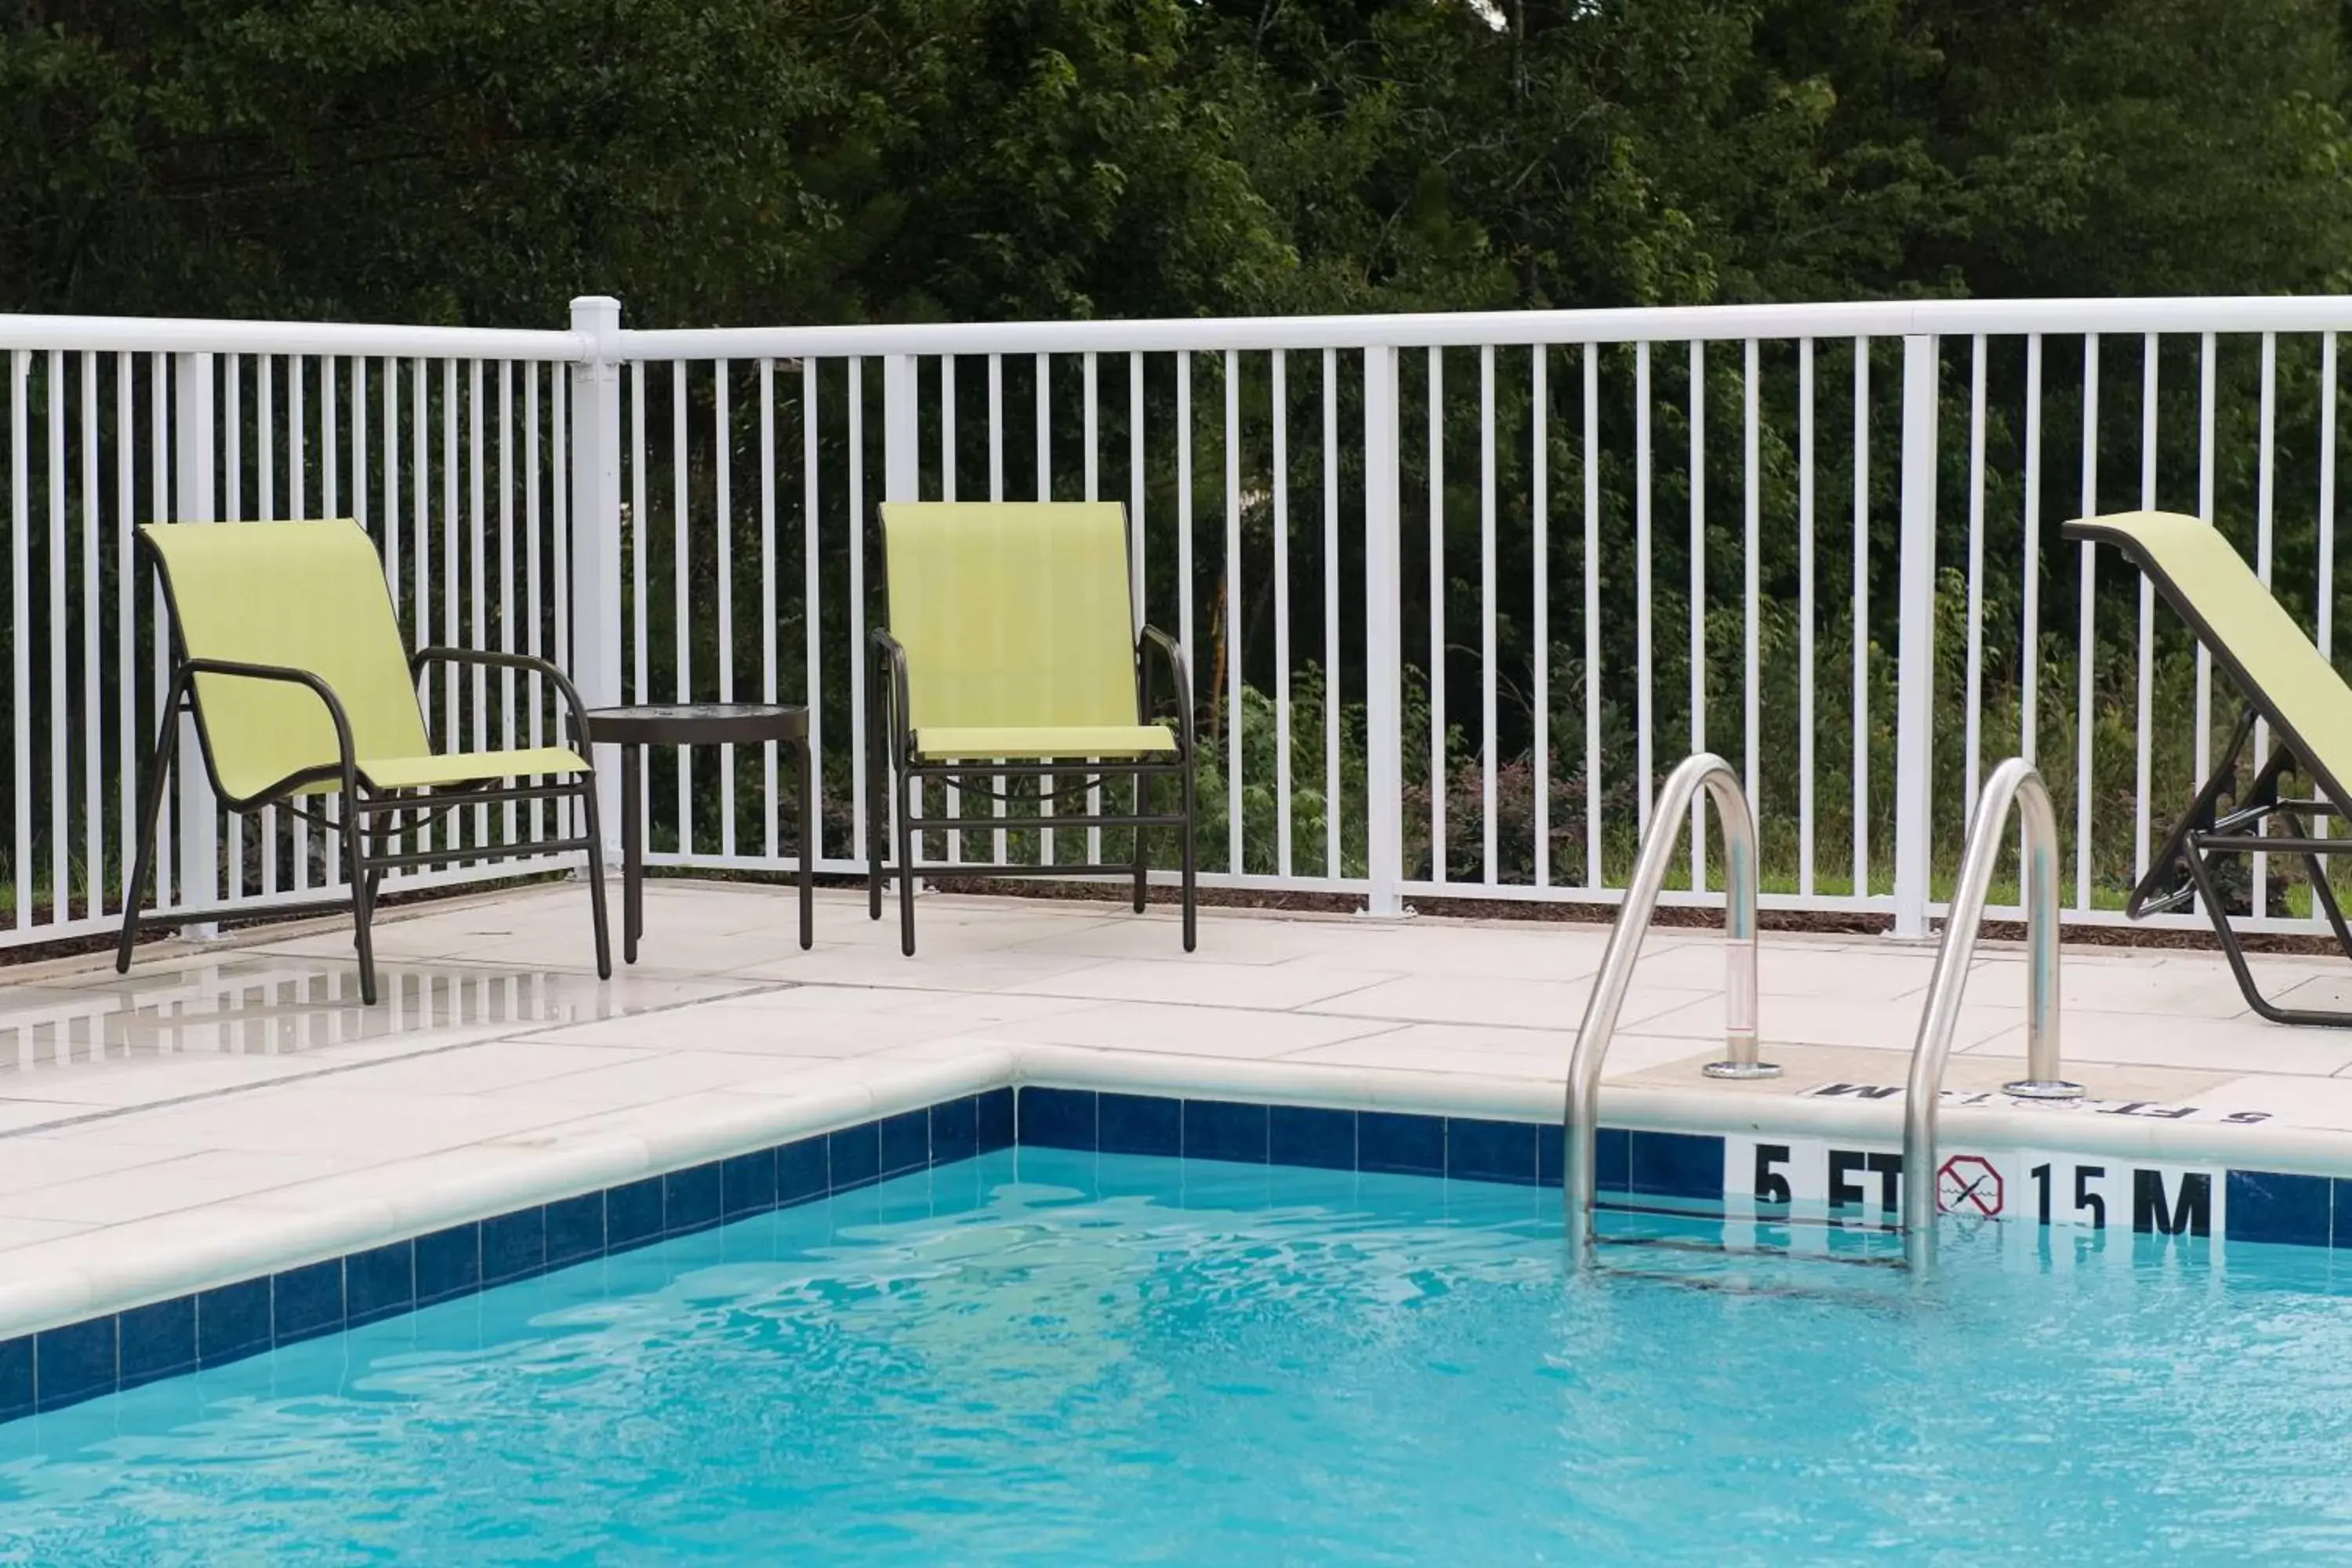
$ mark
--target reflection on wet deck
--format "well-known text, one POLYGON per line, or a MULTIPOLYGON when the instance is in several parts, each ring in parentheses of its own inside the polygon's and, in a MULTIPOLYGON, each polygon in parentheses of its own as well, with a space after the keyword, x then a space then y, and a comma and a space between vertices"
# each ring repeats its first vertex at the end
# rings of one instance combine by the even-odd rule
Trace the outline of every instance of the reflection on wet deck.
POLYGON ((761 983, 699 984, 625 976, 611 984, 577 973, 541 968, 389 962, 381 965, 381 1001, 373 1007, 361 1005, 356 970, 310 958, 235 953, 171 968, 44 985, 0 987, 0 1076, 137 1058, 204 1055, 287 1056, 368 1043, 407 1039, 429 1046, 448 1031, 592 1022, 766 986, 761 983))

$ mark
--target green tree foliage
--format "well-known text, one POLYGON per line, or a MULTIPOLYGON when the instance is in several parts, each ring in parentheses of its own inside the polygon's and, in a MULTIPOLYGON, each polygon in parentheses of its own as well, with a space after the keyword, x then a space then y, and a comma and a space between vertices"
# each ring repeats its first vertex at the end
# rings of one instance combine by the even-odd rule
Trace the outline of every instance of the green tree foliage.
MULTIPOLYGON (((637 326, 1587 307, 1900 297, 2271 293, 2340 289, 2352 249, 2345 20, 2320 0, 16 0, 0 9, 0 310, 558 325, 572 294, 616 292, 637 326)), ((1496 736, 1457 741, 1449 856, 1476 840, 1476 754, 1491 746, 1506 760, 1498 806, 1525 853, 1532 674, 1551 674, 1555 858, 1580 855, 1582 648, 1535 648, 1525 594, 1500 605, 1508 698, 1496 736)), ((1771 770, 1794 766, 1794 546, 1778 523, 1762 547, 1764 723, 1771 770)), ((1632 592, 1631 432, 1621 407, 1602 426, 1602 561, 1612 604, 1632 592)), ((1244 759, 1261 754, 1270 608, 1258 574, 1248 603, 1202 611, 1202 627, 1245 648, 1244 759)), ((1611 810, 1632 798, 1630 636, 1618 616, 1601 660, 1611 810)), ((1300 863, 1320 863, 1322 685, 1296 687, 1300 863)), ((1476 604, 1477 476, 1460 459, 1447 470, 1447 574, 1456 603, 1476 604)), ((1742 471, 1733 441, 1709 456, 1704 538, 1710 563, 1738 562, 1742 471)), ((1789 363, 1770 357, 1762 468, 1776 519, 1794 489, 1789 363)), ((2251 355, 2223 356, 2221 426, 2231 451, 2249 451, 2251 355)), ((1817 716, 1824 768, 1845 763, 1848 689, 1825 666, 1817 716)), ((1507 489, 1527 482, 1524 364, 1503 389, 1507 489)), ((1657 449, 1687 443, 1681 364, 1660 350, 1657 449)), ((1687 572, 1669 529, 1655 573, 1659 626, 1685 626, 1687 572)), ((2026 567, 2011 552, 1987 563, 1984 615, 2015 625, 2026 567)), ((1823 437, 1823 544, 1853 486, 1851 442, 1823 437)), ((1864 644, 1892 649, 1893 550, 1877 550, 1864 644)), ((2055 640, 2036 673, 2043 724, 2076 723, 2060 689, 2073 650, 2055 640)), ((2121 395, 2103 405, 2099 438, 2130 471, 2140 411, 2121 395)), ((1996 352, 1990 451, 2018 448, 2002 397, 2022 375, 2011 343, 1996 352)), ((1736 431, 1741 413, 1728 348, 1711 363, 1708 428, 1736 431)), ((1851 647, 1848 585, 1829 576, 1814 634, 1823 650, 1851 647)), ((2080 426, 2079 383, 2053 343, 2049 427, 2080 426)), ((1445 441, 1474 452, 1480 414, 1454 361, 1445 441)), ((1563 416, 1551 432, 1554 493, 1581 489, 1580 452, 1563 416)), ((2308 414, 2281 424, 2282 472, 2310 469, 2317 432, 2308 414)), ((2167 361, 2163 418, 2194 422, 2195 367, 2167 361)), ((1687 648, 1670 629, 1653 654, 1659 691, 1688 689, 1687 648)), ((2315 408, 2315 368, 2283 352, 2281 408, 2315 408)), ((2236 458, 2216 479, 2225 517, 2242 514, 2255 478, 2236 458)), ((1737 660, 1705 672, 1711 714, 1738 713, 1737 660)), ((1693 475, 1662 465, 1658 515, 1684 517, 1693 475)), ((1994 464, 1989 514, 2020 515, 2015 463, 1994 464)), ((2064 452, 2052 451, 2045 527, 2069 514, 2064 452)), ((1966 428, 1966 366, 1948 361, 1946 428, 1966 428)), ((1865 479, 1881 531, 1894 521, 1891 463, 1865 479)), ((1217 440, 1217 367, 1203 366, 1198 429, 1217 440)), ((1987 699, 1987 733, 2011 722, 2016 669, 1987 699)), ((1152 506, 1173 506, 1165 442, 1150 455, 1152 506)), ((1345 727, 1360 677, 1342 668, 1331 710, 1345 727)), ((1840 842, 1850 802, 1822 803, 1822 841, 1840 842)), ((1528 545, 1514 531, 1503 578, 1525 582, 1528 545)), ((1947 494, 1965 488, 1965 452, 1948 440, 1947 494)), ((2282 582, 2311 580, 2297 542, 2281 557, 2282 582)), ((1253 497, 1248 547, 1264 550, 1271 521, 1253 497)), ((1296 461, 1319 464, 1302 418, 1292 425, 1296 461)), ((1303 650, 1321 646, 1312 606, 1294 626, 1303 650)), ((2045 592, 2042 637, 2073 609, 2045 592)), ((1263 779, 1250 779, 1244 810, 1270 812, 1263 779)), ((1420 494, 1426 459, 1407 453, 1408 494, 1420 494)), ((2102 721, 2101 756, 2130 740, 2102 721)))
POLYGON ((2338 16, 2317 0, 1507 0, 1497 7, 1444 0, 20 0, 0 42, 0 291, 12 310, 286 313, 540 326, 575 291, 618 291, 642 324, 1632 304, 1946 293, 2054 295, 2311 289, 2337 279, 2352 219, 2343 176, 2345 64, 2338 16))

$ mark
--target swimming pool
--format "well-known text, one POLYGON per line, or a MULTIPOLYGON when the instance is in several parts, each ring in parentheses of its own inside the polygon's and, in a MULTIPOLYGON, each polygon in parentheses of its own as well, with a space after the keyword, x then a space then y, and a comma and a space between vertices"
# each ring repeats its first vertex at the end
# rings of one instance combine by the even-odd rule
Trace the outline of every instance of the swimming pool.
MULTIPOLYGON (((1557 1189, 1021 1147, 928 1170, 0 1427, 0 1562, 1519 1563, 1856 1561, 1896 1549, 1979 1562, 2167 1562, 2352 1546, 2352 1310, 2323 1250, 2233 1242, 2218 1268, 2199 1238, 1954 1225, 1938 1277, 1920 1286, 1895 1268, 1657 1247, 1612 1246, 1599 1278, 1566 1279, 1557 1189)), ((1696 1243, 1721 1228, 1642 1215, 1611 1224, 1696 1243)))

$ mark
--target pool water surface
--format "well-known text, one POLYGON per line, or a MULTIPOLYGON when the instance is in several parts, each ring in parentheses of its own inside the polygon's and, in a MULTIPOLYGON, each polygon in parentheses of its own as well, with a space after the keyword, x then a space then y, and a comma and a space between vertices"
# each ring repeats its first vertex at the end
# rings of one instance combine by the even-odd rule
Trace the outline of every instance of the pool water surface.
POLYGON ((1556 1189, 1019 1148, 917 1173, 0 1427, 0 1563, 1516 1563, 1864 1562, 2172 1563, 2352 1550, 2352 1306, 2324 1250, 2234 1243, 2218 1262, 2200 1241, 1991 1226, 1947 1233, 1940 1272, 1924 1284, 1881 1264, 1706 1250, 1725 1226, 1638 1215, 1611 1225, 1685 1246, 1611 1245, 1597 1277, 1567 1277, 1556 1189))

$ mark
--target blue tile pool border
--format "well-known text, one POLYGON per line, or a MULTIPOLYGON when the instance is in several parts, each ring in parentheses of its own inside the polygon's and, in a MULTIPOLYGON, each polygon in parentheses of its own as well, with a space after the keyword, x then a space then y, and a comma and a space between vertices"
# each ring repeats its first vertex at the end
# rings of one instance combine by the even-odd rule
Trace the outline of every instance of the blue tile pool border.
POLYGON ((1015 1091, 1004 1088, 525 1208, 267 1275, 0 1342, 0 1421, 10 1420, 396 1316, 571 1266, 1006 1148, 1014 1142, 1015 1091))
MULTIPOLYGON (((1559 1124, 1027 1086, 994 1089, 211 1289, 0 1341, 0 1420, 5 1422, 393 1317, 572 1265, 1016 1146, 1559 1187, 1563 1155, 1559 1124)), ((2228 1169, 2226 1239, 2352 1249, 2352 1179, 2228 1169)), ((1636 1195, 1718 1201, 1724 1196, 1722 1136, 1603 1127, 1595 1151, 1601 1188, 1636 1195)))

